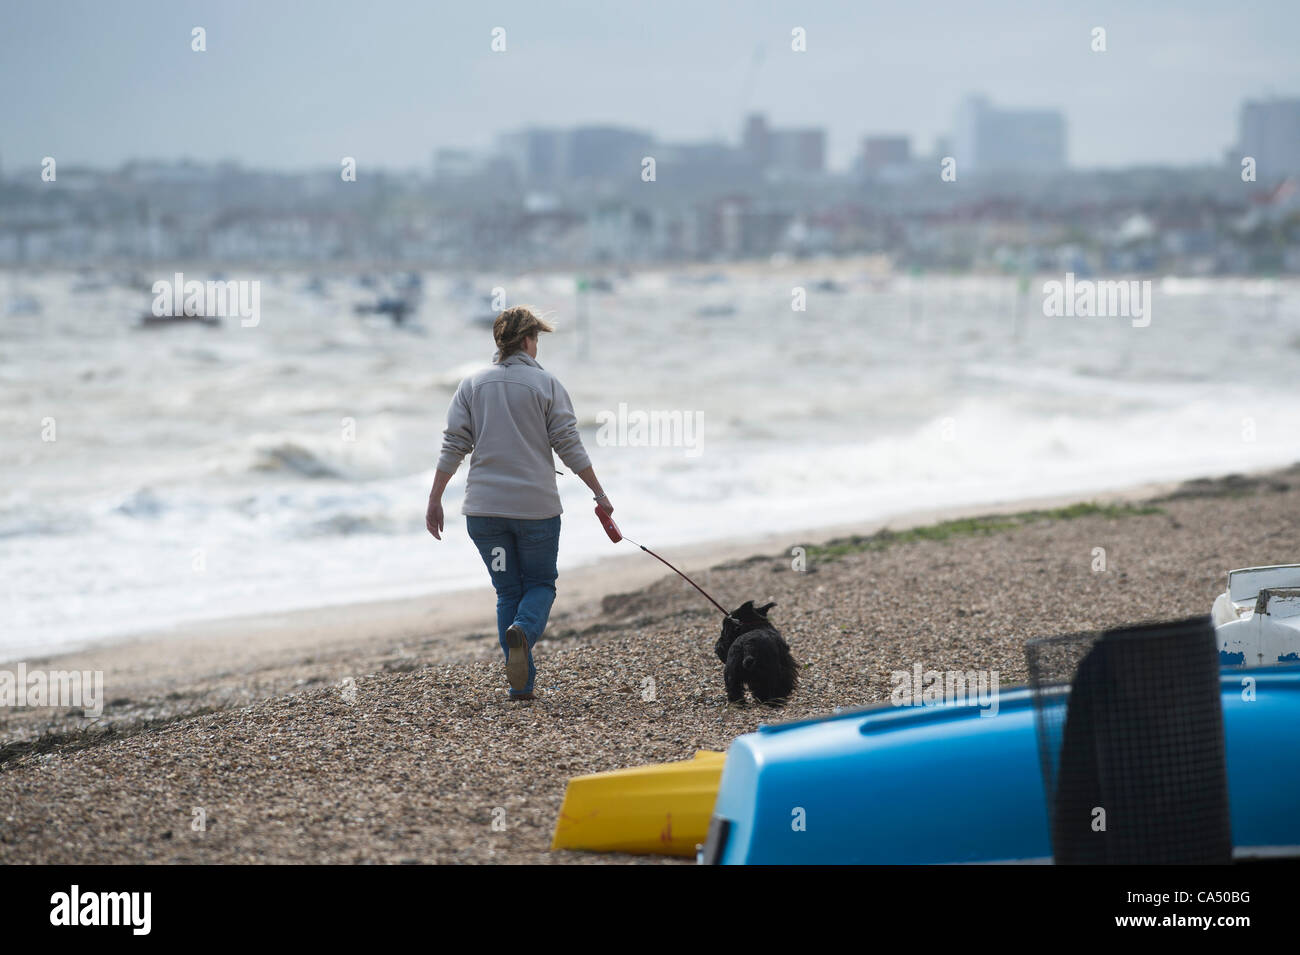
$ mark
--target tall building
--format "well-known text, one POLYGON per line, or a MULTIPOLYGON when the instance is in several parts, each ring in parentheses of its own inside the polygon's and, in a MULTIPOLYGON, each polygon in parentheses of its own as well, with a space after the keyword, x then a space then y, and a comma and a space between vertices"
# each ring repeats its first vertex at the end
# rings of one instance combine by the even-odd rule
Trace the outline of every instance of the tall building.
POLYGON ((769 132, 769 168, 788 174, 819 174, 825 170, 825 130, 816 128, 801 129, 774 129, 769 132))
POLYGON ((503 135, 498 140, 498 150, 510 163, 520 181, 531 186, 549 186, 554 184, 565 174, 568 160, 568 135, 564 130, 534 127, 503 135))
POLYGON ((646 133, 622 127, 610 126, 586 126, 573 129, 568 133, 566 171, 566 177, 576 180, 638 180, 641 173, 641 164, 644 157, 652 153, 653 138, 646 133))
POLYGON ((1066 131, 1063 113, 1053 110, 1015 110, 994 108, 985 97, 971 97, 959 108, 954 136, 955 155, 959 174, 972 172, 1049 171, 1063 169, 1066 164, 1066 131))
POLYGON ((873 173, 890 168, 905 166, 911 162, 910 139, 905 136, 867 136, 863 141, 861 159, 864 172, 873 173))
POLYGON ((653 139, 649 134, 619 126, 584 126, 571 129, 531 127, 497 136, 496 151, 510 166, 519 182, 530 187, 558 187, 581 181, 602 181, 635 180, 640 176, 642 159, 653 154, 653 139))
POLYGON ((747 117, 742 137, 742 148, 745 154, 752 163, 760 168, 766 168, 769 161, 769 143, 768 139, 769 131, 766 119, 762 114, 752 114, 747 117))
POLYGON ((706 142, 656 143, 653 154, 658 158, 661 179, 688 186, 732 186, 751 181, 755 174, 755 168, 744 152, 731 144, 705 141, 706 142))
POLYGON ((824 129, 816 128, 788 129, 770 127, 762 114, 752 114, 747 117, 742 137, 742 149, 748 162, 765 171, 771 170, 784 174, 802 175, 822 173, 825 169, 826 134, 824 129))
POLYGON ((1238 160, 1248 156, 1255 159, 1257 180, 1264 182, 1272 182, 1300 173, 1300 99, 1273 99, 1262 101, 1247 101, 1242 105, 1239 116, 1238 160))

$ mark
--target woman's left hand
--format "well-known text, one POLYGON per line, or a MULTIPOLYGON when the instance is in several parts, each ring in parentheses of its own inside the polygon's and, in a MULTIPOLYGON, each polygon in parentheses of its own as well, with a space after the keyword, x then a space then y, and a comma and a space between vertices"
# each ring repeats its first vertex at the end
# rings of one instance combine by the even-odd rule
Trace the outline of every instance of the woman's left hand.
POLYGON ((426 516, 426 526, 428 530, 436 539, 441 540, 441 533, 444 528, 444 511, 440 500, 435 500, 431 499, 428 508, 426 516))

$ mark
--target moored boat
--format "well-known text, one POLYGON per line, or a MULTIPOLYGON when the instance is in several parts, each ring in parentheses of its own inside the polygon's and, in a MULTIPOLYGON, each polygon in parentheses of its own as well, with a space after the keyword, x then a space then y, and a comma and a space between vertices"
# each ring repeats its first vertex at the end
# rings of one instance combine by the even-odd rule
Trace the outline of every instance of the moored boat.
MULTIPOLYGON (((701 861, 724 864, 854 864, 1045 863, 1053 860, 1047 805, 1035 724, 1035 703, 1029 687, 1001 692, 995 716, 978 706, 946 705, 904 708, 888 704, 817 719, 770 726, 737 738, 730 747, 701 861)), ((1244 692, 1240 670, 1224 669, 1220 674, 1234 860, 1300 856, 1300 733, 1300 667, 1282 665, 1250 670, 1251 692, 1244 692)))

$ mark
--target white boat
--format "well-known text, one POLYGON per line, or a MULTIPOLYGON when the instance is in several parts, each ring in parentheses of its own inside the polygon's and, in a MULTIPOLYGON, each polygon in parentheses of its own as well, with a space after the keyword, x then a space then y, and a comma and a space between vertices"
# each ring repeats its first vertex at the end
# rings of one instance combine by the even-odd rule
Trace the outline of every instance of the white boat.
POLYGON ((1300 563, 1238 569, 1229 572, 1227 589, 1215 599, 1211 613, 1216 632, 1221 664, 1251 667, 1300 662, 1300 563))

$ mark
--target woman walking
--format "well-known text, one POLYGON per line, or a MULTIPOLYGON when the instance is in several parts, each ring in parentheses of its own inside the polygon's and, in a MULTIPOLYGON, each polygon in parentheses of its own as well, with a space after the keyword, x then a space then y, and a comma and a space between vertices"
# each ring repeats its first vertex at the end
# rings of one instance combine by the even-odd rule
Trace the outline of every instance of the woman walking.
POLYGON ((576 415, 566 389, 536 361, 539 334, 554 329, 523 306, 506 309, 494 321, 493 332, 497 350, 492 365, 462 380, 451 403, 426 518, 427 530, 439 541, 444 527, 442 493, 465 455, 473 451, 462 510, 468 532, 488 569, 496 593, 499 640, 505 657, 510 699, 533 700, 536 673, 531 650, 544 631, 555 594, 561 507, 551 451, 592 490, 597 502, 611 514, 613 507, 600 485, 578 432, 576 415))

